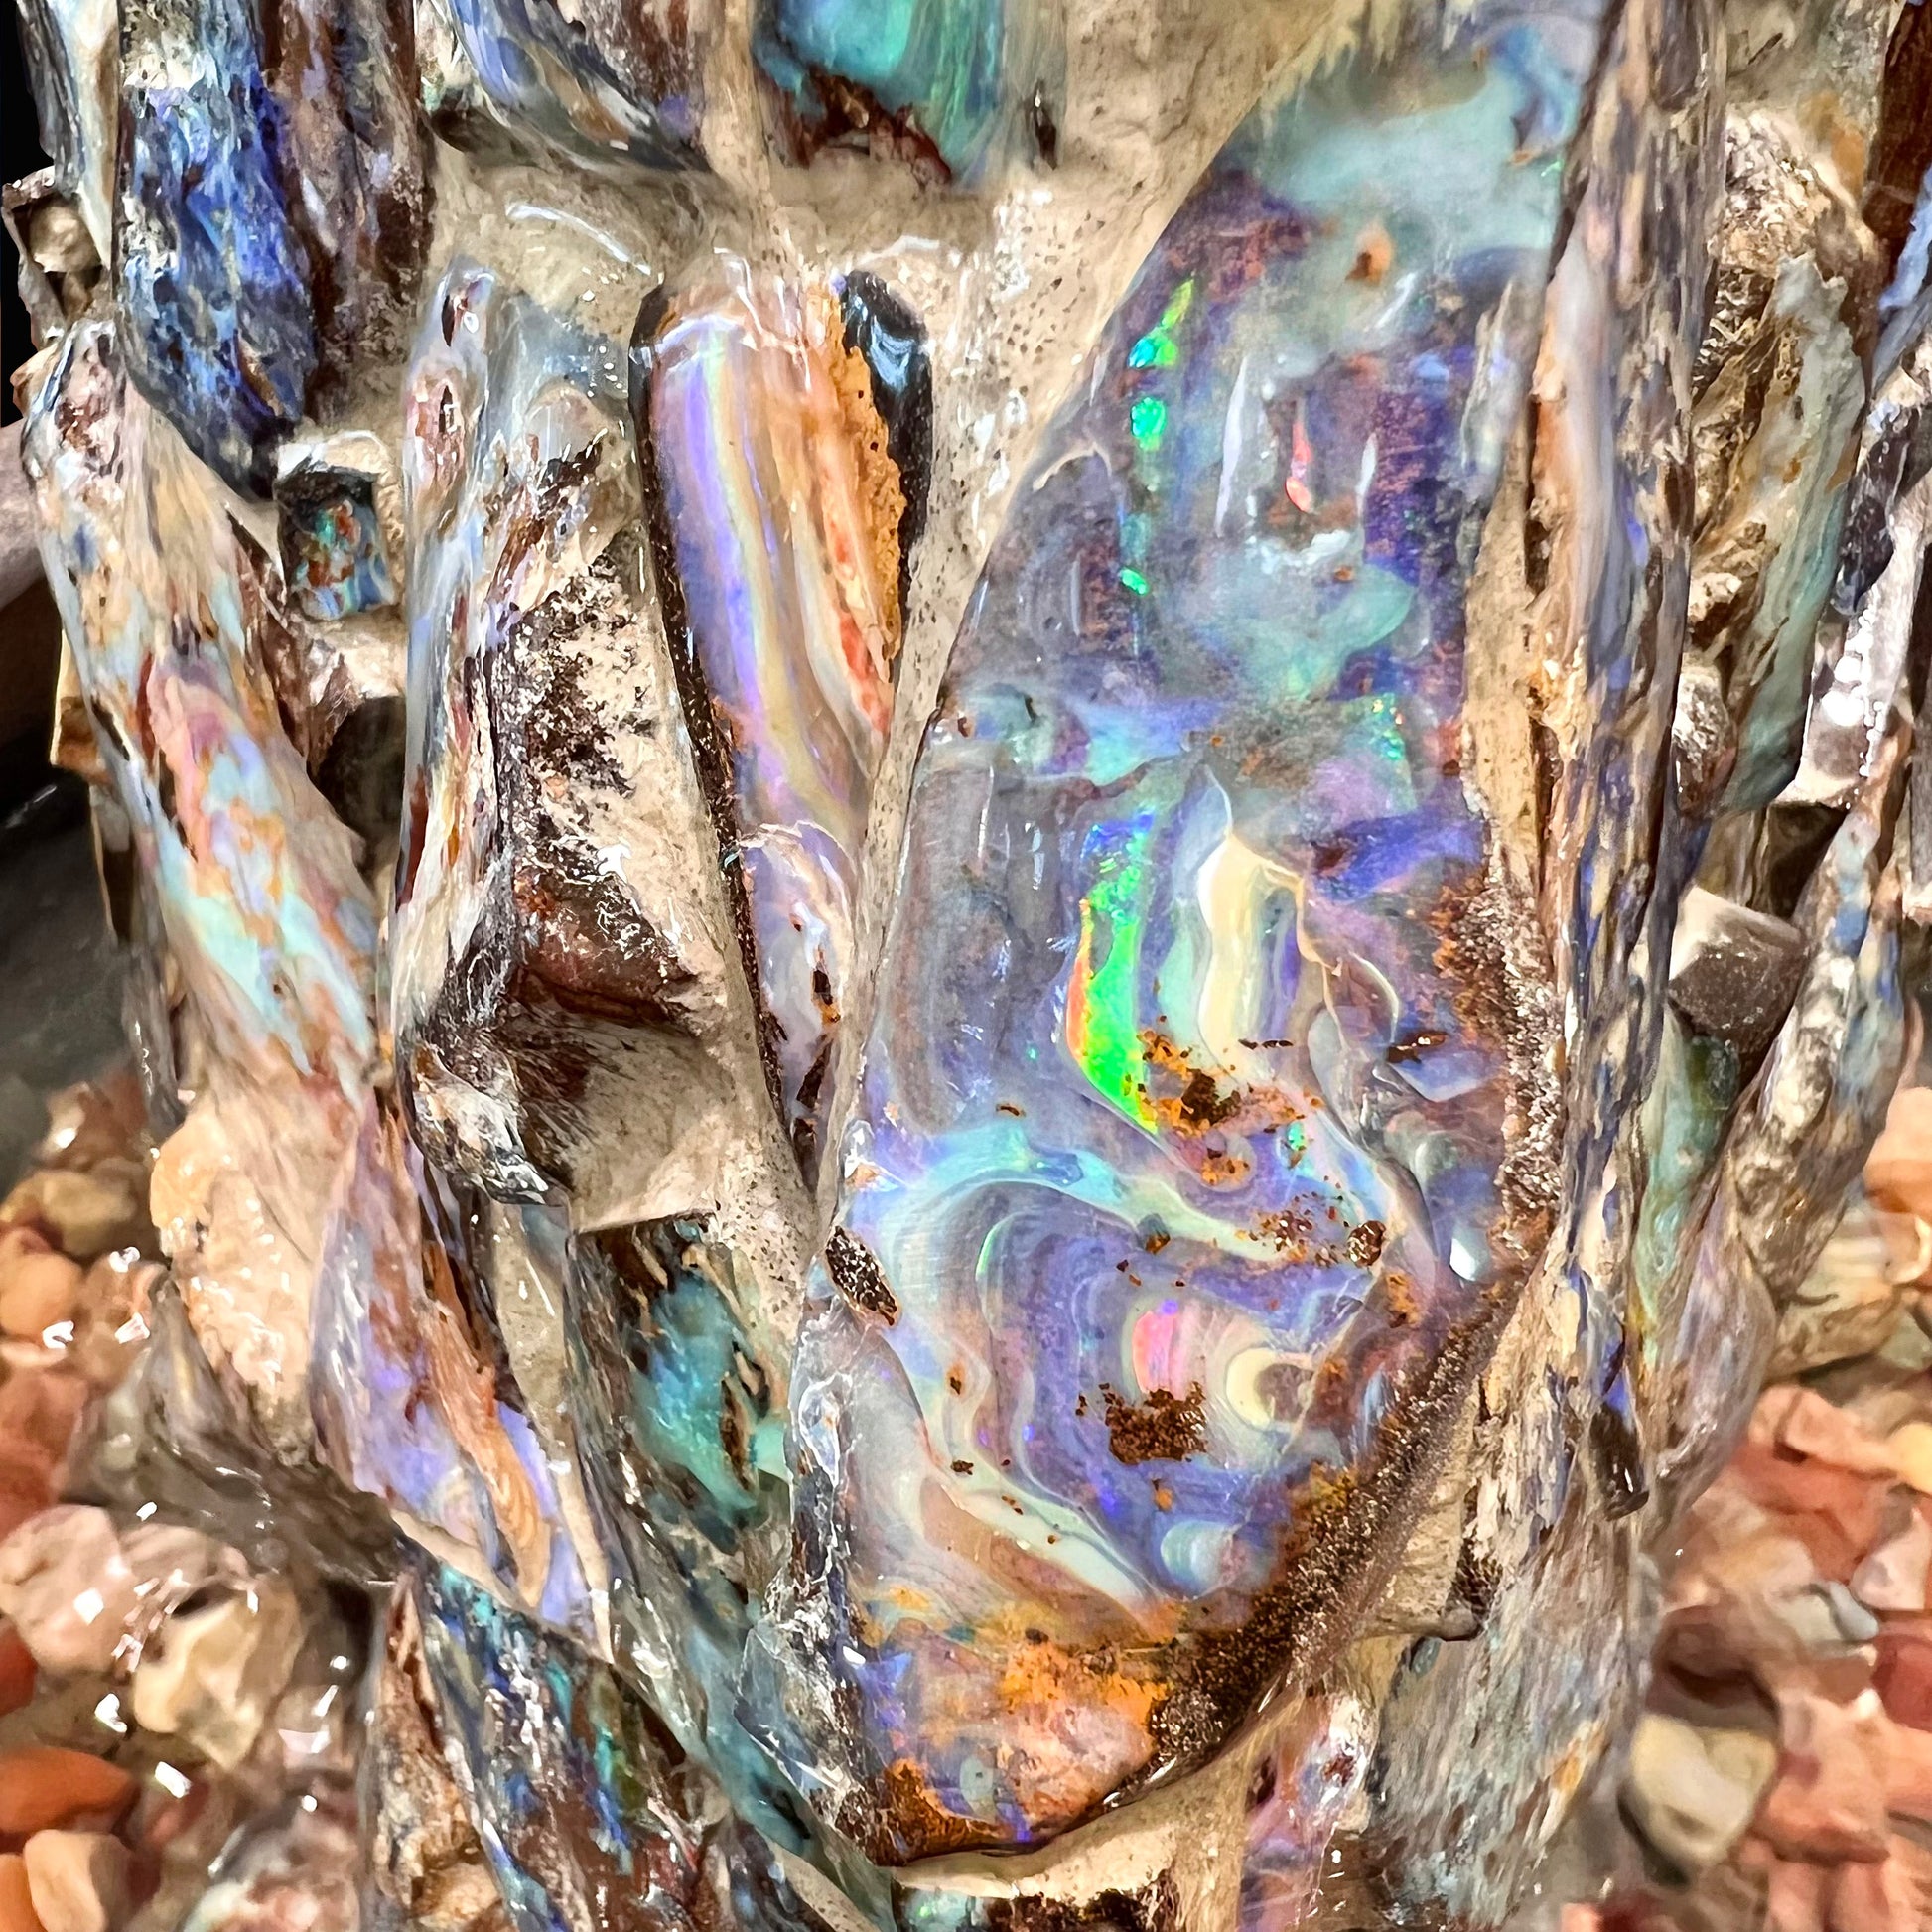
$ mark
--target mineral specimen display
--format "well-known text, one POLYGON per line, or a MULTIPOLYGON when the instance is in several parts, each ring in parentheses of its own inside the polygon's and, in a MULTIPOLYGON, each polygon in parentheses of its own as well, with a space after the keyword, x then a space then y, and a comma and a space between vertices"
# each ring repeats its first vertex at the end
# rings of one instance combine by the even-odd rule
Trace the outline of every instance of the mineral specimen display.
POLYGON ((123 9, 120 18, 120 109, 113 259, 131 376, 197 452, 236 488, 266 491, 274 442, 301 423, 306 408, 345 391, 356 355, 389 353, 417 291, 428 230, 427 189, 415 112, 413 44, 405 24, 373 4, 312 15, 293 3, 258 21, 252 8, 160 3, 123 9))
MULTIPOLYGON (((291 1926, 306 1932, 1288 1932, 1296 1926, 1502 1925, 1615 1798, 1671 1871, 1745 1873, 1778 1932, 1904 1932, 1841 1874, 1824 1918, 1787 1916, 1788 1863, 1862 1862, 1902 1898, 1918 1867, 1891 1834, 1820 1850, 1793 1795, 1873 1679, 1862 1617, 1925 1615, 1923 1524, 1864 1517, 1836 1570, 1815 1507, 1774 1499, 1829 1429, 1823 1395, 1760 1388, 1902 1340, 1920 1184, 1866 1158, 1919 1059, 1932 791, 1916 743, 1932 642, 1932 54, 1916 0, 1586 0, 1255 7, 1243 0, 26 0, 47 168, 6 197, 36 332, 21 448, 69 657, 58 758, 88 780, 139 1053, 106 1157, 56 1148, 0 1210, 0 1925, 68 1932, 291 1926), (1646 1666, 1719 1561, 1733 1450, 1757 1510, 1785 1509, 1834 1632, 1831 1670, 1719 1732, 1698 1713, 1756 1669, 1740 1641, 1646 1666), (1684 1800, 1687 1752, 1725 1802, 1684 1800)), ((1874 1422, 1887 1479, 1919 1487, 1917 1442, 1874 1422)))

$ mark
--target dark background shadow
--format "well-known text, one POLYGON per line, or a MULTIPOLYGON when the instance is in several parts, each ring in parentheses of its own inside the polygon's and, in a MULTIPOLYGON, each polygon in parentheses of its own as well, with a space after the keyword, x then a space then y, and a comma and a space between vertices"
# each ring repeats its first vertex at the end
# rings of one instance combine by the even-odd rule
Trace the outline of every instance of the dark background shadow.
MULTIPOLYGON (((8 3, 0 41, 0 179, 14 181, 45 165, 32 98, 27 85, 16 8, 8 3)), ((18 294, 18 261, 11 239, 0 233, 0 277, 5 281, 0 301, 0 344, 4 348, 4 367, 8 377, 33 350, 25 311, 18 294)), ((9 379, 0 402, 0 425, 14 421, 17 416, 9 379)))
MULTIPOLYGON (((61 628, 46 583, 35 574, 0 606, 0 1190, 11 1184, 46 1125, 45 1093, 99 1072, 123 1056, 120 960, 105 917, 86 785, 48 762, 61 628)), ((0 179, 16 180, 46 165, 23 60, 15 7, 8 3, 0 30, 0 179)), ((34 351, 18 290, 18 261, 11 239, 0 233, 1 424, 16 423, 11 375, 34 351)), ((18 429, 0 429, 0 500, 10 527, 0 537, 22 535, 31 512, 18 470, 18 429)))

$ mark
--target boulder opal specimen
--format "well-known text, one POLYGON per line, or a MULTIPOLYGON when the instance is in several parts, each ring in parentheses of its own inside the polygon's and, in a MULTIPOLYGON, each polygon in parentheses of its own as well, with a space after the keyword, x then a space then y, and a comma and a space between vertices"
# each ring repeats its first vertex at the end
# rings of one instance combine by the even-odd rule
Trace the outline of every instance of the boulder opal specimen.
POLYGON ((641 1703, 603 1666, 558 1641, 448 1567, 425 1563, 412 1581, 428 1672, 454 1751, 451 1758, 515 1932, 652 1932, 688 1924, 700 1881, 700 1833, 678 1811, 675 1746, 656 1729, 641 1703))
POLYGON ((73 201, 100 263, 111 260, 114 240, 111 213, 118 93, 118 12, 108 0, 23 0, 18 16, 44 148, 51 156, 58 180, 73 201))
POLYGON ((795 1525, 819 1561, 778 1605, 802 1684, 834 1683, 851 1725, 814 1738, 839 1823, 884 1861, 1049 1836, 1152 1772, 1195 1760, 1242 1719, 1281 1665, 1316 1661, 1327 1625, 1378 1574, 1377 1536, 1404 1519, 1482 1329, 1507 1301, 1543 1231, 1542 1209, 1511 1160, 1530 1100, 1514 1066, 1532 1007, 1510 993, 1521 916, 1459 776, 1466 542, 1489 497, 1522 393, 1559 207, 1558 176, 1595 41, 1587 11, 1471 17, 1449 45, 1359 51, 1251 115, 1188 197, 1138 275, 1034 458, 972 599, 921 755, 841 1198, 794 1364, 795 1525))
POLYGON ((935 180, 976 183, 1009 158, 1055 159, 1065 63, 1055 0, 756 0, 753 50, 783 151, 801 163, 829 144, 856 144, 879 156, 902 158, 935 180))
POLYGON ((899 419, 908 467, 918 467, 915 405, 898 401, 919 386, 923 359, 910 319, 881 289, 878 320, 856 290, 848 303, 855 339, 881 345, 886 368, 879 387, 831 292, 762 284, 735 263, 721 279, 649 306, 641 334, 639 425, 660 493, 655 542, 689 727, 713 808, 749 976, 759 998, 763 1052, 775 1105, 808 1181, 815 1181, 833 1085, 836 1028, 854 989, 855 916, 869 803, 893 714, 907 526, 916 518, 881 402, 899 419))
POLYGON ((483 148, 548 146, 584 163, 633 162, 655 170, 700 166, 705 55, 713 35, 713 0, 592 0, 590 5, 566 5, 557 0, 422 0, 431 33, 424 93, 440 131, 459 143, 483 148))
POLYGON ((701 919, 687 911, 665 838, 645 816, 662 763, 683 754, 666 733, 653 680, 662 638, 648 588, 623 354, 468 263, 457 263, 438 292, 411 373, 404 458, 410 629, 404 828, 391 935, 391 1001, 398 1070, 413 1129, 427 1154, 504 1198, 536 1198, 561 1181, 590 1203, 615 1186, 629 1142, 659 1146, 675 1132, 679 1106, 700 1105, 708 1079, 692 1034, 720 970, 701 919), (634 1100, 645 1089, 665 1097, 659 1111, 638 1113, 634 1100))
POLYGON ((714 1925, 722 1932, 825 1932, 825 1923, 794 1891, 783 1869, 757 1833, 717 1806, 716 1797, 629 1686, 609 1668, 504 1606, 453 1569, 424 1561, 400 1584, 407 1618, 420 1620, 423 1662, 436 1699, 446 1756, 468 1801, 514 1932, 675 1932, 714 1925))
POLYGON ((251 9, 239 0, 134 0, 121 13, 122 91, 114 249, 118 306, 125 322, 129 372, 151 402, 170 416, 195 451, 236 488, 266 492, 273 441, 300 421, 317 363, 316 319, 302 246, 284 206, 274 147, 276 112, 263 71, 251 9))
POLYGON ((47 503, 47 557, 106 757, 161 892, 170 942, 188 973, 219 1057, 259 1090, 286 1073, 318 1092, 356 1096, 375 1046, 367 989, 372 970, 375 919, 344 831, 314 791, 283 730, 263 668, 266 610, 258 556, 224 510, 217 485, 194 465, 171 430, 126 388, 112 328, 94 323, 72 330, 40 396, 25 449, 47 503))
POLYGON ((753 1800, 772 1775, 737 1727, 736 1682, 755 1603, 745 1556, 784 1513, 783 1390, 780 1352, 769 1335, 756 1335, 756 1300, 736 1279, 731 1254, 701 1222, 665 1221, 580 1236, 571 1255, 563 1304, 572 1364, 571 1405, 601 1543, 613 1556, 611 1612, 615 1646, 656 1689, 657 1703, 674 1729, 753 1800))
POLYGON ((554 1481, 529 1422, 497 1329, 483 1222, 475 1193, 431 1174, 403 1140, 392 1110, 370 1096, 356 1141, 337 1178, 315 1290, 309 1390, 322 1456, 353 1486, 382 1498, 406 1520, 435 1530, 468 1552, 514 1596, 555 1623, 591 1633, 584 1580, 561 1517, 554 1481))
POLYGON ((408 24, 380 0, 345 0, 333 9, 287 0, 261 17, 238 0, 141 0, 121 10, 121 100, 114 260, 131 376, 207 462, 236 488, 267 493, 274 442, 299 422, 310 403, 340 394, 357 353, 385 354, 394 346, 417 291, 428 234, 428 193, 414 107, 414 60, 408 24))
POLYGON ((273 130, 282 196, 292 227, 305 252, 316 321, 317 361, 310 400, 332 405, 351 387, 358 370, 393 360, 413 334, 432 214, 426 145, 418 117, 417 66, 408 0, 268 0, 259 14, 264 73, 275 104, 273 130))
POLYGON ((371 1010, 376 924, 371 897, 354 864, 353 840, 318 793, 284 727, 267 669, 282 627, 270 562, 234 520, 221 487, 124 378, 114 328, 92 321, 70 330, 36 399, 24 451, 43 505, 43 550, 113 788, 123 810, 184 1005, 181 1027, 196 1063, 202 1098, 189 1127, 164 1151, 152 1201, 197 1324, 210 1352, 232 1364, 283 1428, 307 1434, 299 1398, 306 1360, 306 1296, 331 1175, 351 1139, 377 1042, 371 1010))

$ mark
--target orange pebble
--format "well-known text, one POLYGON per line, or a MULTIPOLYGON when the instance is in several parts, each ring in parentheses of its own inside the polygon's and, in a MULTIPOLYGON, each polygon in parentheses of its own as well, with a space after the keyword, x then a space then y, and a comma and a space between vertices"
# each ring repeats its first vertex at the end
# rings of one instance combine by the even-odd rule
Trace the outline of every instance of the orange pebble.
POLYGON ((85 1380, 62 1367, 52 1367, 32 1373, 13 1375, 0 1385, 0 1468, 50 1479, 64 1461, 89 1393, 85 1380))
POLYGON ((14 1625, 0 1622, 0 1717, 23 1708, 33 1698, 37 1671, 34 1658, 14 1625))
POLYGON ((53 1490, 45 1474, 29 1470, 9 1469, 0 1455, 0 1542, 55 1501, 53 1490))
POLYGON ((104 1760, 79 1751, 49 1745, 24 1745, 0 1751, 0 1832, 26 1836, 83 1815, 119 1813, 135 1792, 134 1780, 127 1772, 104 1760))
POLYGON ((59 1253, 26 1254, 0 1274, 0 1331, 17 1338, 33 1340, 55 1325, 71 1319, 78 1305, 83 1278, 79 1264, 59 1253))
POLYGON ((25 1863, 21 1854, 0 1854, 0 1932, 44 1932, 33 1906, 25 1863))
POLYGON ((56 1252, 47 1237, 34 1227, 18 1224, 0 1226, 0 1273, 4 1273, 19 1259, 56 1252))
POLYGON ((1896 1857, 1877 1863, 1841 1865, 1830 1883, 1827 1919, 1828 1932, 1916 1932, 1921 1923, 1916 1892, 1905 1864, 1896 1857))
POLYGON ((1885 1127, 1866 1162, 1865 1190, 1881 1204, 1932 1218, 1932 1088, 1916 1087, 1899 1090, 1890 1101, 1885 1127))

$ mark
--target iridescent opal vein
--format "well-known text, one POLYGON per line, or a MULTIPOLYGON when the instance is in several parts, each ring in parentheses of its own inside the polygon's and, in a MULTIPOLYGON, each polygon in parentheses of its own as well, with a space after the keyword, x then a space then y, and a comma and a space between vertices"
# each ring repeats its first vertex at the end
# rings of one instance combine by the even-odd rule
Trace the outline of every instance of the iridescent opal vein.
POLYGON ((1477 11, 1453 41, 1347 58, 1256 109, 1194 189, 1136 277, 1018 486, 961 629, 914 779, 906 848, 836 1218, 793 1369, 797 1563, 773 1601, 773 1641, 853 1719, 818 1739, 827 1808, 882 1861, 1044 1838, 1151 1774, 1210 1750, 1284 1668, 1307 1667, 1377 1576, 1484 1330, 1542 1234, 1512 1160, 1527 1102, 1510 1028, 1535 999, 1513 983, 1524 926, 1462 773, 1466 572, 1522 396, 1595 20, 1574 11, 1477 11))
POLYGON ((836 1032, 852 974, 856 901, 870 797, 893 713, 903 496, 862 356, 844 346, 842 314, 830 293, 759 282, 736 262, 721 280, 671 301, 651 337, 639 426, 653 458, 663 512, 657 545, 688 719, 718 822, 750 975, 759 1001, 764 1053, 781 1119, 808 1177, 815 1176, 831 1086, 836 1032))
POLYGON ((1034 152, 1054 160, 1064 61, 1057 8, 1046 0, 758 0, 752 46, 783 147, 800 163, 828 144, 853 141, 879 154, 902 157, 937 179, 977 183, 1006 159, 1034 152))

